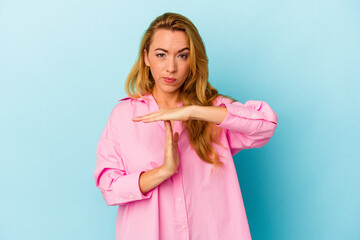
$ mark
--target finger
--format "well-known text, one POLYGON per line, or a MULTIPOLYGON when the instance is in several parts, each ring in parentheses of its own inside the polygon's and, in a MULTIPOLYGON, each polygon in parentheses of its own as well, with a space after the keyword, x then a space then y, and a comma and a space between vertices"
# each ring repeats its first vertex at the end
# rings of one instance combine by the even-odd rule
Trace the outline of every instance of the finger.
POLYGON ((159 111, 154 111, 156 112, 152 112, 144 115, 136 116, 132 119, 139 120, 140 118, 140 120, 148 118, 155 116, 158 112, 159 111))
POLYGON ((133 117, 132 120, 135 121, 141 121, 143 117, 144 116, 135 116, 137 117, 133 117))
POLYGON ((158 112, 154 112, 143 116, 138 117, 140 118, 135 118, 135 120, 139 120, 145 122, 145 123, 148 122, 159 121, 170 120, 168 119, 164 119, 164 117, 163 117, 161 112, 157 111, 158 112))
POLYGON ((150 115, 145 115, 141 116, 137 116, 132 119, 134 120, 140 120, 145 119, 151 117, 150 115))
POLYGON ((142 121, 141 118, 137 117, 138 118, 133 118, 132 121, 137 122, 142 121))
POLYGON ((173 137, 173 143, 176 145, 178 141, 179 137, 179 133, 177 132, 176 131, 173 137))
POLYGON ((165 120, 167 121, 164 121, 165 125, 165 132, 166 138, 166 142, 165 144, 169 147, 173 146, 172 145, 173 140, 173 136, 171 122, 169 120, 165 120))
POLYGON ((142 122, 146 123, 154 121, 159 121, 162 119, 158 119, 153 117, 136 117, 138 118, 134 118, 131 120, 135 122, 144 121, 142 122))
POLYGON ((160 109, 160 110, 147 114, 143 116, 142 117, 143 120, 156 120, 158 121, 173 120, 168 117, 171 117, 170 112, 169 112, 164 109, 160 109))

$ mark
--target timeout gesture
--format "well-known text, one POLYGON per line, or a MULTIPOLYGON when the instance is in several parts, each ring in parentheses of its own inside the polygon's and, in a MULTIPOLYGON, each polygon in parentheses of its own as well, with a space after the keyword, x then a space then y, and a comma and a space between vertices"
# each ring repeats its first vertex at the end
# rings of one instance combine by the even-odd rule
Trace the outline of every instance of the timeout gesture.
POLYGON ((132 119, 134 121, 142 121, 145 123, 156 121, 174 120, 181 121, 185 121, 190 120, 192 107, 190 106, 182 106, 184 107, 167 108, 161 109, 157 111, 141 116, 138 116, 132 119))

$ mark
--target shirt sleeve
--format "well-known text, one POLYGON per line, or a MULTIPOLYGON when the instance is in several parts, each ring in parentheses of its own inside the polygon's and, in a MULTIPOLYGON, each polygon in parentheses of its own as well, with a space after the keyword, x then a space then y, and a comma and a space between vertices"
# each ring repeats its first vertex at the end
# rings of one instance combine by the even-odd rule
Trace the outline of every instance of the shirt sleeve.
POLYGON ((96 167, 94 175, 96 187, 99 188, 106 203, 108 206, 117 205, 124 205, 130 202, 151 198, 153 190, 151 190, 145 194, 140 191, 139 182, 140 174, 146 171, 141 171, 129 173, 126 170, 119 149, 119 134, 120 129, 117 123, 118 114, 115 107, 111 113, 106 125, 101 135, 97 146, 96 155, 96 167))
POLYGON ((265 145, 270 139, 272 137, 277 126, 278 119, 277 115, 266 102, 262 101, 250 100, 243 104, 239 102, 233 101, 224 97, 219 106, 224 106, 227 108, 228 112, 224 120, 220 124, 216 124, 216 126, 221 127, 225 129, 225 133, 229 143, 232 155, 234 155, 243 149, 259 148, 265 145))

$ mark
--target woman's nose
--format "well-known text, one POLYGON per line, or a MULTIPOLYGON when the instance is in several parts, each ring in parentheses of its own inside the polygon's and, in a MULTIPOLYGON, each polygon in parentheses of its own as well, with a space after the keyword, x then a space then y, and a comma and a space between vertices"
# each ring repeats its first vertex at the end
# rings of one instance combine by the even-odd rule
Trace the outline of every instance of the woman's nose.
POLYGON ((170 72, 175 72, 177 70, 177 66, 176 61, 174 58, 170 57, 167 64, 167 71, 170 72))

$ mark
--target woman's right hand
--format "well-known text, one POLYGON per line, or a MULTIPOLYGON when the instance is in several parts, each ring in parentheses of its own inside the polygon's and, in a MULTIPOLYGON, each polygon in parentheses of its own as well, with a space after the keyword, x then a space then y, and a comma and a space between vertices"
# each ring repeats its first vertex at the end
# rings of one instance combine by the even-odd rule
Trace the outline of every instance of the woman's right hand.
POLYGON ((177 143, 179 138, 179 134, 176 132, 173 136, 173 132, 170 120, 166 120, 164 121, 165 125, 165 134, 166 138, 165 145, 165 157, 164 162, 162 166, 163 170, 171 176, 172 175, 176 172, 179 165, 179 156, 177 148, 177 143))

